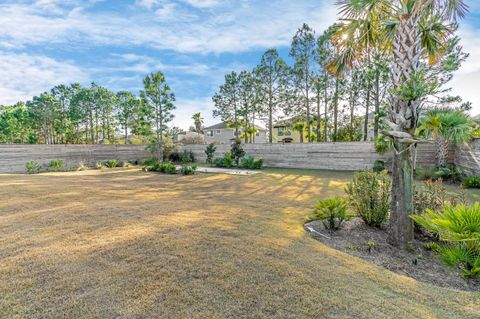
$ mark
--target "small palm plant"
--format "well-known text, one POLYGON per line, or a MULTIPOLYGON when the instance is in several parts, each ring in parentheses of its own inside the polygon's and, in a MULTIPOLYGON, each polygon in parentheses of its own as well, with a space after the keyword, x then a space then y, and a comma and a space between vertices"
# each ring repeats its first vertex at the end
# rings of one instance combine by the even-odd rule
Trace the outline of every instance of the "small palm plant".
POLYGON ((417 223, 431 232, 437 235, 443 243, 438 250, 442 260, 449 265, 456 266, 462 270, 462 274, 467 277, 476 277, 480 276, 480 205, 477 201, 474 206, 459 205, 455 206, 446 205, 438 214, 428 209, 421 215, 412 215, 411 218, 417 223))
POLYGON ((446 166, 450 144, 458 144, 467 142, 471 138, 472 128, 468 115, 461 111, 457 110, 441 109, 431 110, 421 124, 419 130, 422 135, 433 138, 435 140, 436 148, 436 163, 438 167, 446 166))
POLYGON ((344 221, 350 218, 347 214, 348 201, 340 197, 328 198, 330 199, 319 200, 317 204, 314 208, 314 213, 307 217, 307 221, 317 220, 321 219, 326 229, 335 230, 339 229, 344 221))

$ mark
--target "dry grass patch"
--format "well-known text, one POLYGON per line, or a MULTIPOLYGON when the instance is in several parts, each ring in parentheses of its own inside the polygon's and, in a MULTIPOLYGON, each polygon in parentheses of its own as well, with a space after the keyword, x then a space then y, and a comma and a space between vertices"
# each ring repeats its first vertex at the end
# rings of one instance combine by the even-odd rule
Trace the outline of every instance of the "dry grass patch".
POLYGON ((434 287, 393 273, 327 247, 311 238, 303 231, 303 220, 317 198, 340 194, 351 175, 347 173, 332 173, 304 174, 300 172, 269 170, 265 173, 249 177, 224 175, 175 176, 143 173, 135 169, 33 175, 0 175, 0 315, 8 318, 253 318, 480 318, 480 295, 434 287))

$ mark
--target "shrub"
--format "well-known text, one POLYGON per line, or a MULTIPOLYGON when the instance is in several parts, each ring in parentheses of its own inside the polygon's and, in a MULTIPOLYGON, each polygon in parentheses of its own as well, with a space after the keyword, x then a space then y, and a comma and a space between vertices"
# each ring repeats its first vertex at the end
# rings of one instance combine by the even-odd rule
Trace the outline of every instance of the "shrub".
POLYGON ((182 165, 181 172, 184 175, 191 175, 195 174, 197 167, 196 165, 190 165, 192 166, 186 165, 182 165))
POLYGON ((41 167, 39 163, 34 161, 30 161, 26 163, 26 169, 27 173, 32 174, 41 172, 40 171, 41 167))
POLYGON ((423 188, 419 189, 415 188, 413 193, 414 205, 414 212, 417 214, 421 214, 427 209, 435 211, 439 210, 444 206, 448 204, 455 205, 459 203, 465 204, 466 200, 462 191, 458 192, 461 194, 449 193, 443 184, 442 178, 436 181, 432 180, 427 180, 423 182, 423 188))
POLYGON ((191 163, 195 161, 195 157, 193 152, 192 151, 188 151, 184 150, 181 154, 181 158, 180 158, 182 163, 191 163))
POLYGON ((442 243, 438 251, 442 260, 449 265, 458 267, 462 270, 462 274, 467 277, 475 277, 480 276, 480 205, 477 201, 474 206, 459 205, 455 206, 447 205, 437 213, 428 209, 421 215, 412 215, 411 218, 417 223, 439 237, 442 243))
POLYGON ((227 168, 228 168, 232 167, 234 163, 234 158, 233 160, 232 153, 230 152, 226 152, 223 159, 223 166, 227 168))
POLYGON ((467 188, 480 188, 480 176, 468 176, 464 181, 463 185, 467 188))
POLYGON ((230 153, 231 157, 235 163, 237 167, 239 167, 240 161, 241 158, 245 156, 245 152, 242 147, 240 139, 236 139, 233 143, 231 147, 231 151, 230 153))
POLYGON ((215 158, 212 162, 212 164, 216 167, 224 167, 224 158, 215 158))
POLYGON ((452 182, 456 182, 461 181, 463 175, 463 171, 459 167, 452 165, 448 166, 435 167, 425 168, 420 168, 422 167, 417 168, 416 173, 419 178, 423 180, 436 180, 440 179, 447 180, 451 180, 452 182))
POLYGON ((54 169, 58 169, 62 168, 63 164, 62 160, 58 160, 59 159, 55 160, 52 160, 48 165, 48 167, 54 169))
POLYGON ((376 172, 381 172, 385 170, 386 168, 385 166, 385 162, 381 160, 376 160, 374 163, 373 167, 373 171, 376 172))
POLYGON ((226 152, 223 158, 215 158, 213 161, 213 166, 218 167, 222 167, 229 168, 233 166, 233 161, 232 157, 231 152, 226 152))
POLYGON ((336 230, 340 228, 342 223, 350 217, 347 214, 347 209, 348 201, 344 199, 339 197, 329 199, 319 200, 317 204, 314 208, 314 213, 307 217, 307 221, 317 220, 321 220, 326 228, 332 230, 336 230))
POLYGON ((104 163, 100 162, 97 162, 95 166, 97 170, 98 169, 102 169, 104 167, 104 163))
POLYGON ((207 157, 206 163, 207 162, 208 164, 212 164, 214 159, 214 155, 216 151, 216 148, 215 143, 210 143, 206 148, 205 153, 207 157))
POLYGON ((104 166, 108 168, 115 168, 120 166, 120 162, 118 160, 112 159, 110 160, 108 160, 104 162, 104 166))
POLYGON ((174 163, 185 163, 183 164, 194 162, 195 160, 195 158, 193 153, 194 152, 185 150, 181 152, 175 151, 174 151, 168 155, 168 160, 174 163))
POLYGON ((375 147, 376 151, 380 154, 384 154, 393 149, 393 144, 392 139, 386 136, 382 135, 378 135, 376 139, 375 140, 375 147))
POLYGON ((386 220, 389 213, 391 201, 391 187, 392 183, 391 179, 386 172, 377 173, 366 169, 361 172, 357 172, 354 176, 353 181, 346 186, 346 191, 349 196, 351 206, 354 210, 364 221, 368 226, 380 227, 386 220))
POLYGON ((159 169, 155 170, 163 173, 172 174, 176 174, 177 172, 176 166, 174 164, 170 163, 161 163, 158 166, 158 168, 159 169))
POLYGON ((147 159, 143 161, 144 166, 151 166, 155 165, 159 163, 158 159, 154 157, 147 159))
POLYGON ((263 166, 263 159, 261 158, 257 158, 259 159, 255 159, 253 165, 252 169, 261 169, 263 166))
POLYGON ((242 158, 241 161, 240 167, 242 168, 249 169, 261 169, 263 165, 263 159, 260 158, 256 159, 251 156, 246 156, 242 158))
POLYGON ((249 169, 253 167, 255 159, 251 156, 246 156, 241 159, 240 167, 243 168, 249 169))

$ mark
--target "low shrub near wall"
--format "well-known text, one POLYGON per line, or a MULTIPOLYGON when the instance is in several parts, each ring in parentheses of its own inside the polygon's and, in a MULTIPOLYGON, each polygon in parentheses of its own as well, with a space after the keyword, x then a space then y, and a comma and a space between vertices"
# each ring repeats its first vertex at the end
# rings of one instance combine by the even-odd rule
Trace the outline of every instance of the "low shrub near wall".
POLYGON ((42 166, 42 170, 73 170, 78 168, 80 163, 85 167, 95 167, 96 163, 106 161, 110 159, 115 159, 122 162, 140 162, 152 155, 146 150, 144 145, 67 145, 51 144, 47 145, 39 144, 32 145, 14 144, 0 144, 0 173, 24 173, 27 171, 26 166, 26 162, 35 162, 42 166), (60 161, 62 165, 59 168, 60 161))
POLYGON ((464 181, 464 186, 467 188, 480 188, 480 176, 468 176, 464 181))

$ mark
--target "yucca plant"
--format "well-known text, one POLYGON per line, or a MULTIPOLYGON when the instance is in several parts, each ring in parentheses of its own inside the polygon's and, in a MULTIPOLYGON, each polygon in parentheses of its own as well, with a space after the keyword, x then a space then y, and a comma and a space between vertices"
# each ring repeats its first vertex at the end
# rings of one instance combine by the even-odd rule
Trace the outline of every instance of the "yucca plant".
POLYGON ((467 277, 473 277, 480 276, 480 205, 477 201, 473 206, 460 205, 454 206, 447 205, 439 213, 426 209, 424 214, 410 216, 414 221, 429 231, 437 235, 444 244, 440 247, 439 252, 441 259, 447 264, 458 267, 462 270, 462 274, 467 277))
POLYGON ((348 202, 346 199, 339 197, 335 197, 317 201, 319 202, 314 206, 314 213, 307 217, 307 221, 318 220, 322 220, 323 223, 326 229, 335 230, 339 229, 344 221, 350 218, 347 214, 347 210, 348 202))

